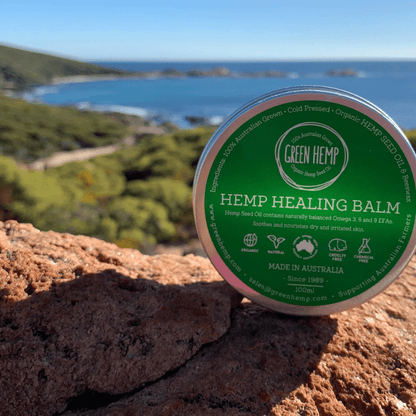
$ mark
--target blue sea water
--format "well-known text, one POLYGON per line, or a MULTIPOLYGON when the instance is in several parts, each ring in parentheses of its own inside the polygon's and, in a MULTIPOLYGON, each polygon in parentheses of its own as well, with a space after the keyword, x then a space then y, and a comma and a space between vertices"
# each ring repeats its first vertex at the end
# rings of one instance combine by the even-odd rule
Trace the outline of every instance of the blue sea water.
POLYGON ((314 61, 312 62, 94 62, 104 66, 131 71, 149 71, 171 68, 183 72, 194 69, 211 69, 217 66, 225 67, 234 72, 241 74, 248 72, 264 72, 269 70, 284 71, 289 75, 284 78, 261 78, 245 76, 225 78, 211 78, 207 77, 193 78, 169 78, 119 79, 111 81, 100 81, 39 87, 26 96, 27 99, 36 99, 48 104, 61 105, 70 105, 102 111, 117 111, 142 115, 160 122, 169 120, 183 127, 187 126, 185 116, 202 116, 217 122, 227 117, 241 106, 260 95, 285 87, 301 85, 317 85, 334 87, 354 93, 372 102, 386 112, 404 129, 416 128, 416 61, 341 61, 314 61), (359 77, 328 77, 325 73, 332 69, 342 70, 352 69, 358 72, 359 77))

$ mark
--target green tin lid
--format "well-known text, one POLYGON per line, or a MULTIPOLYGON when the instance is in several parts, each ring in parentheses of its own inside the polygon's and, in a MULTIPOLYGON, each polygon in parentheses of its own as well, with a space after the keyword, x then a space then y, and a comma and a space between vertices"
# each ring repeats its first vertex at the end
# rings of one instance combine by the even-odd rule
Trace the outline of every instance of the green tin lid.
POLYGON ((405 267, 415 250, 416 164, 414 151, 401 130, 389 116, 369 102, 348 92, 326 87, 297 87, 277 91, 263 96, 241 108, 220 126, 205 148, 198 166, 194 184, 194 212, 199 237, 208 256, 221 275, 244 296, 264 306, 280 312, 299 315, 323 315, 348 309, 369 300, 390 285, 405 267))

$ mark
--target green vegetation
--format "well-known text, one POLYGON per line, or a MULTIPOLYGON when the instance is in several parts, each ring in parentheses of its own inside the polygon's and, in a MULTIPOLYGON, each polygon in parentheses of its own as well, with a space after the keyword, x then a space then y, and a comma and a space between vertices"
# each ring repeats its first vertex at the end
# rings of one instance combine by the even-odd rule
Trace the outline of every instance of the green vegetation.
POLYGON ((0 87, 6 87, 17 90, 21 90, 33 85, 50 83, 54 77, 63 77, 85 75, 122 75, 127 73, 121 71, 68 59, 58 57, 42 53, 33 52, 3 45, 0 45, 0 87))
POLYGON ((31 104, 19 99, 14 99, 0 95, 0 155, 10 156, 21 162, 28 163, 38 159, 47 157, 58 151, 63 151, 102 146, 120 142, 128 133, 127 122, 120 117, 112 116, 91 112, 81 111, 74 108, 63 108, 31 104))
POLYGON ((196 236, 193 220, 191 199, 193 178, 199 157, 214 128, 200 128, 190 131, 180 131, 170 135, 145 137, 136 146, 83 162, 71 163, 41 172, 21 170, 13 159, 6 157, 0 157, 0 220, 15 218, 22 222, 29 222, 39 229, 88 235, 114 242, 123 247, 144 248, 157 242, 185 241, 196 236))

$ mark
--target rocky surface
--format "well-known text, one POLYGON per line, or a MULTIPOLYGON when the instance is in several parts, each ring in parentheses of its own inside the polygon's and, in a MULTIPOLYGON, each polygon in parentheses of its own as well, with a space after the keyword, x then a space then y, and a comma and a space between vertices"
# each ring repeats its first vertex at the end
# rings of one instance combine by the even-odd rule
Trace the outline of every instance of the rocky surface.
POLYGON ((0 391, 1 415, 103 416, 164 415, 412 415, 416 413, 416 262, 412 261, 396 282, 376 298, 354 309, 326 317, 291 317, 268 311, 240 298, 220 277, 206 259, 190 255, 184 257, 170 254, 147 256, 87 237, 38 232, 32 226, 8 222, 0 224, 0 391))
POLYGON ((40 232, 29 225, 19 225, 14 221, 0 224, 0 373, 0 391, 1 415, 53 415, 78 405, 76 398, 95 397, 123 394, 155 381, 184 364, 204 345, 218 339, 228 330, 230 323, 230 311, 242 298, 223 282, 207 261, 191 256, 184 257, 169 255, 149 257, 130 249, 120 249, 116 246, 91 238, 40 232))

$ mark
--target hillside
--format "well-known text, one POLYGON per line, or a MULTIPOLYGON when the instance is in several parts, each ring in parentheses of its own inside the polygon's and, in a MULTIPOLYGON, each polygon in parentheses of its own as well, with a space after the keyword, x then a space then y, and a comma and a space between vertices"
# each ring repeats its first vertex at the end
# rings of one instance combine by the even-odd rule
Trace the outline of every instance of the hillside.
POLYGON ((64 77, 82 75, 119 75, 126 74, 122 71, 116 70, 73 60, 54 56, 43 53, 34 52, 2 45, 0 45, 0 89, 5 88, 17 90, 21 90, 33 85, 49 83, 55 77, 64 77))
MULTIPOLYGON (((0 154, 0 187, 3 191, 0 195, 0 220, 12 219, 31 223, 43 230, 51 230, 91 236, 115 243, 122 247, 151 248, 157 243, 182 243, 196 237, 192 214, 192 182, 199 157, 214 128, 200 128, 193 130, 179 131, 169 135, 144 137, 134 146, 116 151, 112 154, 99 156, 86 161, 70 163, 43 171, 24 170, 10 157, 0 154)), ((86 132, 82 137, 94 138, 86 132)), ((0 139, 3 134, 0 127, 0 139)), ((30 138, 26 137, 26 146, 30 138)))
POLYGON ((49 157, 56 152, 76 150, 84 148, 92 148, 120 143, 126 137, 131 134, 129 126, 133 121, 126 120, 122 115, 110 115, 83 111, 73 108, 64 108, 28 103, 20 99, 15 99, 0 95, 0 154, 12 157, 20 162, 28 164, 42 158, 49 157))

